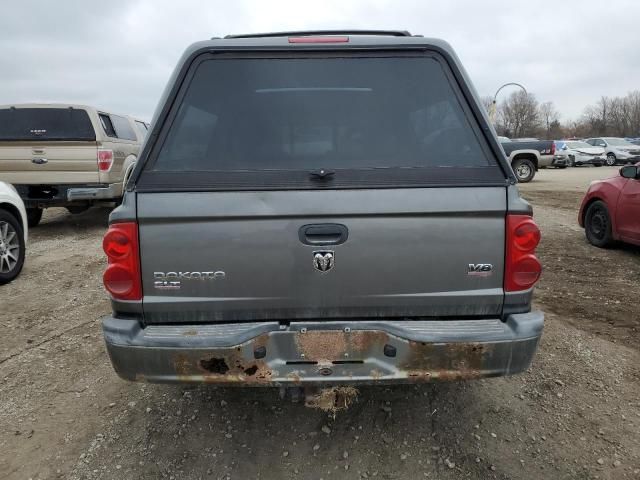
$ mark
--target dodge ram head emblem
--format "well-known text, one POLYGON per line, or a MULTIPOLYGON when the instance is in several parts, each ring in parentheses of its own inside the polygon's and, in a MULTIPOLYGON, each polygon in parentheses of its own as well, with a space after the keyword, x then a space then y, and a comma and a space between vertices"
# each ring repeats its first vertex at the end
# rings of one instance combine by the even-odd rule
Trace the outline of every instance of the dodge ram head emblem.
POLYGON ((334 251, 313 251, 313 264, 315 268, 321 272, 326 272, 333 268, 334 262, 334 251))

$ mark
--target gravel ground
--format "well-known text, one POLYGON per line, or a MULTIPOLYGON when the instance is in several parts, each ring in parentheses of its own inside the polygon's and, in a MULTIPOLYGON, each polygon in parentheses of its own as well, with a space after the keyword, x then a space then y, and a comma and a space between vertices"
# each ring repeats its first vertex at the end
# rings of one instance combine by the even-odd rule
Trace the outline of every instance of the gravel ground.
POLYGON ((355 405, 335 417, 279 399, 278 390, 135 384, 122 381, 112 371, 102 342, 99 319, 110 310, 99 279, 105 263, 99 246, 109 211, 96 208, 75 217, 58 208, 47 211, 41 226, 32 231, 25 270, 17 281, 0 289, 0 478, 136 479, 360 478, 403 479, 431 478, 640 479, 640 353, 638 348, 640 249, 627 247, 604 251, 588 246, 576 221, 577 206, 589 181, 615 174, 613 167, 540 171, 535 180, 520 189, 532 203, 544 236, 539 253, 546 271, 536 293, 536 306, 548 313, 544 336, 531 370, 520 376, 459 383, 362 388, 355 405))

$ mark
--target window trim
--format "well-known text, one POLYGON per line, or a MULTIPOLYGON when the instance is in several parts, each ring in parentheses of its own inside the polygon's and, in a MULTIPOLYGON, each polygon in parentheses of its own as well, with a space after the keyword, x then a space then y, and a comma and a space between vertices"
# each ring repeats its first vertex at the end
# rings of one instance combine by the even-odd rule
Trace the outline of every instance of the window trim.
POLYGON ((138 120, 134 120, 135 123, 141 125, 145 129, 143 130, 148 131, 148 127, 145 122, 138 120))
POLYGON ((139 120, 133 119, 134 124, 135 128, 135 132, 139 142, 143 142, 149 132, 149 128, 145 122, 139 120))
POLYGON ((111 115, 107 113, 102 112, 98 112, 98 114, 101 126, 106 136, 110 138, 118 138, 115 128, 111 119, 111 115), (113 131, 113 135, 110 134, 108 130, 107 126, 104 121, 106 117, 107 121, 108 120, 110 126, 112 131, 113 131))
MULTIPOLYGON (((430 57, 438 62, 478 142, 480 148, 487 159, 495 164, 480 168, 491 174, 478 184, 485 185, 507 185, 515 182, 511 169, 506 167, 506 158, 498 142, 494 141, 492 131, 488 126, 486 117, 473 100, 475 96, 455 61, 446 51, 436 47, 422 46, 413 48, 403 48, 383 47, 353 50, 234 50, 236 49, 213 51, 208 49, 197 51, 185 62, 180 71, 176 73, 176 80, 172 90, 168 93, 165 103, 150 135, 151 139, 142 153, 142 159, 134 172, 132 185, 141 191, 167 191, 168 186, 162 177, 170 175, 173 180, 172 190, 183 191, 193 190, 187 185, 177 185, 178 176, 194 172, 154 172, 153 167, 172 127, 198 67, 204 62, 209 60, 246 59, 338 58, 430 57)), ((224 185, 216 189, 214 185, 202 186, 208 190, 255 190, 284 189, 280 187, 269 187, 257 178, 252 187, 224 185)), ((286 189, 330 188, 380 188, 372 184, 365 186, 355 186, 316 187, 310 184, 286 189)), ((426 182, 413 185, 394 185, 385 187, 390 188, 434 186, 426 182)), ((201 177, 204 173, 220 177, 220 170, 210 172, 197 172, 201 177)), ((257 176, 265 171, 256 171, 257 176)), ((465 182, 461 182, 465 186, 469 185, 465 182)), ((288 170, 286 172, 301 172, 288 170)))

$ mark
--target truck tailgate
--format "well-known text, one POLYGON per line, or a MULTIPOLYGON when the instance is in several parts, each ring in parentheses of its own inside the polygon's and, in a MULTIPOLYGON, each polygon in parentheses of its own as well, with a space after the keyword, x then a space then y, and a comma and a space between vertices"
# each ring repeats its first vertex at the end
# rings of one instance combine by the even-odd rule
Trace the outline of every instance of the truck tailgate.
POLYGON ((7 142, 0 142, 0 178, 4 181, 15 184, 59 184, 82 183, 95 183, 99 182, 97 160, 97 142, 7 142))
POLYGON ((504 240, 506 201, 505 187, 477 187, 473 188, 426 188, 373 190, 299 191, 154 193, 137 193, 145 323, 181 323, 267 320, 430 317, 435 318, 497 315, 501 313, 503 300, 504 240), (337 238, 336 226, 346 231, 346 238, 337 238), (307 230, 309 226, 329 226, 328 230, 307 230))

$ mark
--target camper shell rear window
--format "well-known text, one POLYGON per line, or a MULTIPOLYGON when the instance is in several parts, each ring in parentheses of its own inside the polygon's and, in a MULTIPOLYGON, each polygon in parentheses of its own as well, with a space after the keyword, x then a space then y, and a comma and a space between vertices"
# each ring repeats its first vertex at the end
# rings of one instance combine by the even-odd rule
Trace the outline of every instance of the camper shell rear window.
POLYGON ((438 55, 429 53, 395 54, 338 53, 333 55, 306 52, 279 56, 271 54, 237 56, 203 55, 192 66, 153 148, 139 183, 141 187, 178 189, 343 188, 504 182, 505 177, 458 88, 447 65, 438 55), (324 177, 316 173, 329 172, 324 177))

